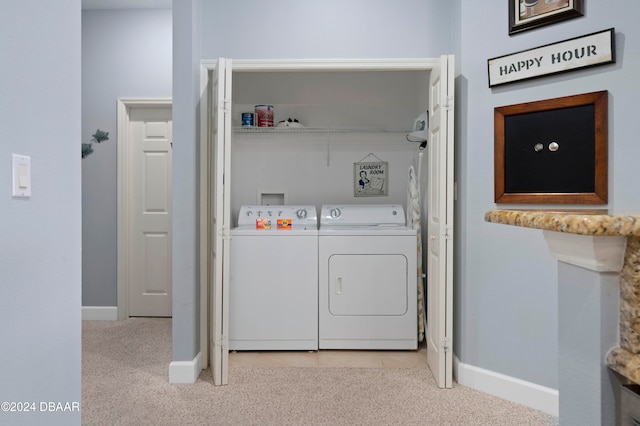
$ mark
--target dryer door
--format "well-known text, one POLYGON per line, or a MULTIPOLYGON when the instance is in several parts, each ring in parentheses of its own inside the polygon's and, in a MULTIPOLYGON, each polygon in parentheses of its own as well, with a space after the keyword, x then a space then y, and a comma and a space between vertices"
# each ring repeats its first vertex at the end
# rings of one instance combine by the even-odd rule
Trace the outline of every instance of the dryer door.
POLYGON ((329 257, 329 286, 328 290, 329 312, 335 316, 401 316, 407 313, 408 305, 408 268, 406 256, 398 254, 336 254, 329 257))

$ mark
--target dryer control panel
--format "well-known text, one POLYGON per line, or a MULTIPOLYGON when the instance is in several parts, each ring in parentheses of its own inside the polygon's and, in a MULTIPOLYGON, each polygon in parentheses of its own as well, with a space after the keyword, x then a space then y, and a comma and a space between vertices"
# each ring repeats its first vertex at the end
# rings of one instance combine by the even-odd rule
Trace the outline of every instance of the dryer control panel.
POLYGON ((336 204, 334 205, 323 205, 321 211, 320 226, 405 226, 406 220, 403 206, 392 204, 361 204, 354 204, 340 205, 336 204))

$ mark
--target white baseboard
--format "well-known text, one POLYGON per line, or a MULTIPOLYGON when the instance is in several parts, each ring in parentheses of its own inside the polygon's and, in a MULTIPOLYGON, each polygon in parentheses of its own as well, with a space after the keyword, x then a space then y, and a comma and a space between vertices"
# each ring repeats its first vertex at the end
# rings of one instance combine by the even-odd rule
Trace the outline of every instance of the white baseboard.
POLYGON ((82 306, 82 320, 98 320, 117 321, 117 306, 82 306))
POLYGON ((559 410, 559 394, 558 390, 538 385, 498 373, 469 365, 460 362, 458 358, 454 356, 454 373, 457 383, 509 401, 513 402, 538 410, 542 411, 550 415, 558 416, 559 410))
POLYGON ((191 384, 195 383, 202 369, 202 355, 200 351, 192 361, 171 361, 169 368, 169 383, 176 384, 191 384))

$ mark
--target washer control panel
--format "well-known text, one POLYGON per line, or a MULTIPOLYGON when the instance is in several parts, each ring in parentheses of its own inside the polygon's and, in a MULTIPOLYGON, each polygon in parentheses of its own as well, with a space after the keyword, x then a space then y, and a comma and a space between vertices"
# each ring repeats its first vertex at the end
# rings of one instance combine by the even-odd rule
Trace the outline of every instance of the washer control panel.
POLYGON ((309 205, 243 205, 239 210, 237 226, 254 226, 258 227, 263 226, 274 229, 285 226, 290 227, 310 227, 317 228, 317 215, 315 206, 309 205))

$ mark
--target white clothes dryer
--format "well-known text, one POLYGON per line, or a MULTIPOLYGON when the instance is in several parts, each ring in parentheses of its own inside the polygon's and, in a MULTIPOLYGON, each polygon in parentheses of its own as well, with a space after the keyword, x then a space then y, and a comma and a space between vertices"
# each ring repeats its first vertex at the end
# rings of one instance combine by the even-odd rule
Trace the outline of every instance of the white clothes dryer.
POLYGON ((318 242, 319 250, 319 349, 391 349, 404 350, 417 349, 417 230, 406 227, 404 208, 400 205, 323 205, 321 211, 318 242))
POLYGON ((230 246, 229 321, 229 350, 318 350, 318 298, 317 294, 318 272, 318 234, 316 206, 256 206, 241 206, 237 228, 232 229, 230 246))

